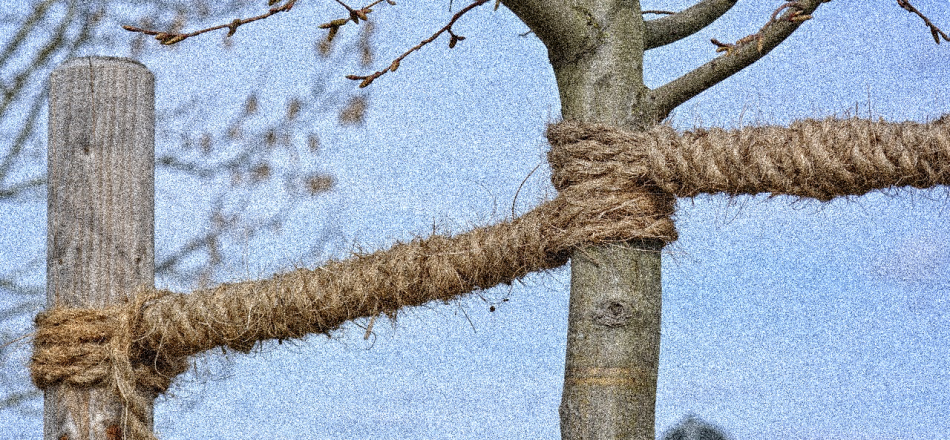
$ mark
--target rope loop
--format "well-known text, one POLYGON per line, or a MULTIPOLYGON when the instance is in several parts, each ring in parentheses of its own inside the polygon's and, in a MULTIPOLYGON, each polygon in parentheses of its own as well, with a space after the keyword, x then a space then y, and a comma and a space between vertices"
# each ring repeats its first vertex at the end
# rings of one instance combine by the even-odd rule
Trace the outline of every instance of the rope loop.
POLYGON ((159 291, 139 288, 129 303, 100 309, 86 308, 55 308, 39 313, 35 319, 34 351, 31 360, 31 377, 37 388, 44 389, 58 385, 78 387, 108 387, 124 402, 122 419, 126 438, 148 440, 155 439, 149 427, 150 422, 149 405, 156 396, 166 391, 174 378, 188 368, 187 358, 168 359, 153 351, 143 349, 135 344, 134 337, 145 305, 164 295, 159 291))
POLYGON ((548 126, 546 134, 551 147, 547 157, 552 171, 551 180, 561 199, 565 201, 566 211, 557 215, 565 224, 566 233, 574 237, 566 242, 572 247, 588 244, 598 244, 645 239, 657 239, 667 243, 676 240, 677 235, 672 218, 675 207, 675 195, 663 188, 646 172, 632 172, 629 168, 631 160, 643 159, 656 143, 662 141, 663 137, 677 134, 668 126, 660 126, 650 131, 637 133, 620 131, 607 125, 565 121, 548 126))

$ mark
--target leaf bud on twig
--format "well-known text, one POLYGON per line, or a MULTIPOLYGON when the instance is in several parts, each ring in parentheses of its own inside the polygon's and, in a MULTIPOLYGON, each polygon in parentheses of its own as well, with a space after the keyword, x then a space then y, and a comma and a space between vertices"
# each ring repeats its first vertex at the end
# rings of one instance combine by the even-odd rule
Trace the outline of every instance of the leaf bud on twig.
POLYGON ((345 24, 350 19, 336 19, 329 22, 318 25, 318 28, 322 28, 323 29, 339 27, 345 24))
POLYGON ((229 37, 233 36, 236 32, 238 27, 242 24, 240 19, 234 19, 228 26, 229 30, 226 36, 229 37))

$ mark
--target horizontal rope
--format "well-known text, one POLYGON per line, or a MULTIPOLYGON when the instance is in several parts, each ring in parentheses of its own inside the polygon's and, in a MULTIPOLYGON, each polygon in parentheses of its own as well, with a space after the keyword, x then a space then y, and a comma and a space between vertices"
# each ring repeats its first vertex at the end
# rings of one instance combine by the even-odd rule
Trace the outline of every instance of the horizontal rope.
POLYGON ((550 126, 548 130, 549 141, 564 146, 549 153, 555 187, 588 180, 594 176, 610 175, 627 182, 649 182, 678 197, 691 197, 704 193, 793 195, 826 201, 836 197, 862 195, 870 191, 895 187, 929 188, 950 183, 950 115, 928 123, 871 121, 857 118, 795 121, 789 127, 762 126, 728 130, 718 128, 694 130, 680 134, 667 125, 659 125, 645 132, 634 133, 617 130, 605 125, 564 122, 550 126))

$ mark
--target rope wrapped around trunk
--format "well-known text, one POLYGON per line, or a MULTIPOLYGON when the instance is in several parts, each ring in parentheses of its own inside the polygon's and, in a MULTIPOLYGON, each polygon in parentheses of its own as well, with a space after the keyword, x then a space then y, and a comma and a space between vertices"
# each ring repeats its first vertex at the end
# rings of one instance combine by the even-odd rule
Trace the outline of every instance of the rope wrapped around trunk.
POLYGON ((446 302, 469 292, 511 282, 535 271, 559 267, 567 262, 574 248, 637 240, 673 241, 677 238, 672 219, 676 197, 690 197, 703 193, 794 195, 824 200, 897 186, 927 188, 950 183, 950 115, 928 124, 875 122, 857 119, 802 120, 788 127, 766 126, 734 130, 712 129, 680 133, 662 124, 644 132, 628 132, 603 125, 567 121, 550 125, 546 134, 552 147, 548 157, 558 196, 520 217, 453 236, 436 235, 395 245, 391 249, 330 262, 315 269, 299 269, 262 280, 231 283, 187 294, 142 287, 126 305, 102 309, 53 308, 38 314, 31 369, 34 382, 41 389, 57 384, 112 387, 126 403, 129 438, 152 439, 143 410, 149 399, 166 390, 174 377, 187 369, 187 357, 220 345, 247 352, 258 340, 299 338, 312 333, 329 333, 351 320, 385 314, 394 317, 400 309, 436 301, 446 302))

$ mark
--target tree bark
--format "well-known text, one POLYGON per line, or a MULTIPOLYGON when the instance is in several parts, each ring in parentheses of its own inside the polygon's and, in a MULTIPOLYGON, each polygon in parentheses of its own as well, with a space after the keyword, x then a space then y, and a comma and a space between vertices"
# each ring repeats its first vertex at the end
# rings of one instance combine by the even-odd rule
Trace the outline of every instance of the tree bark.
MULTIPOLYGON (((71 59, 53 71, 50 82, 48 162, 47 306, 91 308, 125 302, 129 293, 142 284, 152 286, 154 279, 154 77, 144 66, 132 60, 101 57, 71 59)), ((44 420, 44 440, 123 439, 123 403, 106 387, 86 388, 55 386, 45 389, 44 420)))
POLYGON ((582 249, 573 254, 571 262, 571 291, 564 387, 560 410, 562 439, 628 439, 651 440, 655 438, 654 425, 656 386, 659 356, 661 309, 661 242, 653 241, 582 249))
MULTIPOLYGON (((662 121, 677 105, 759 60, 801 26, 825 0, 804 0, 783 4, 772 18, 756 33, 737 43, 727 55, 719 56, 668 84, 651 91, 643 83, 643 51, 681 39, 714 21, 737 3, 732 0, 702 0, 682 12, 645 23, 637 0, 501 0, 544 42, 556 77, 564 120, 602 123, 629 130, 644 130, 662 121)), ((562 439, 622 439, 655 440, 654 417, 660 338, 662 241, 644 240, 640 242, 578 250, 571 256, 572 275, 565 379, 560 408, 562 439)))
MULTIPOLYGON (((564 387, 560 411, 562 439, 654 439, 654 413, 659 352, 661 304, 661 241, 648 241, 575 250, 571 260, 572 276, 564 387)), ((568 32, 570 41, 582 40, 582 44, 548 45, 550 59, 556 76, 564 119, 599 122, 633 130, 643 129, 657 123, 657 116, 645 98, 648 92, 643 80, 644 23, 638 1, 623 0, 583 0, 570 3, 573 19, 564 22, 583 24, 568 32)))

